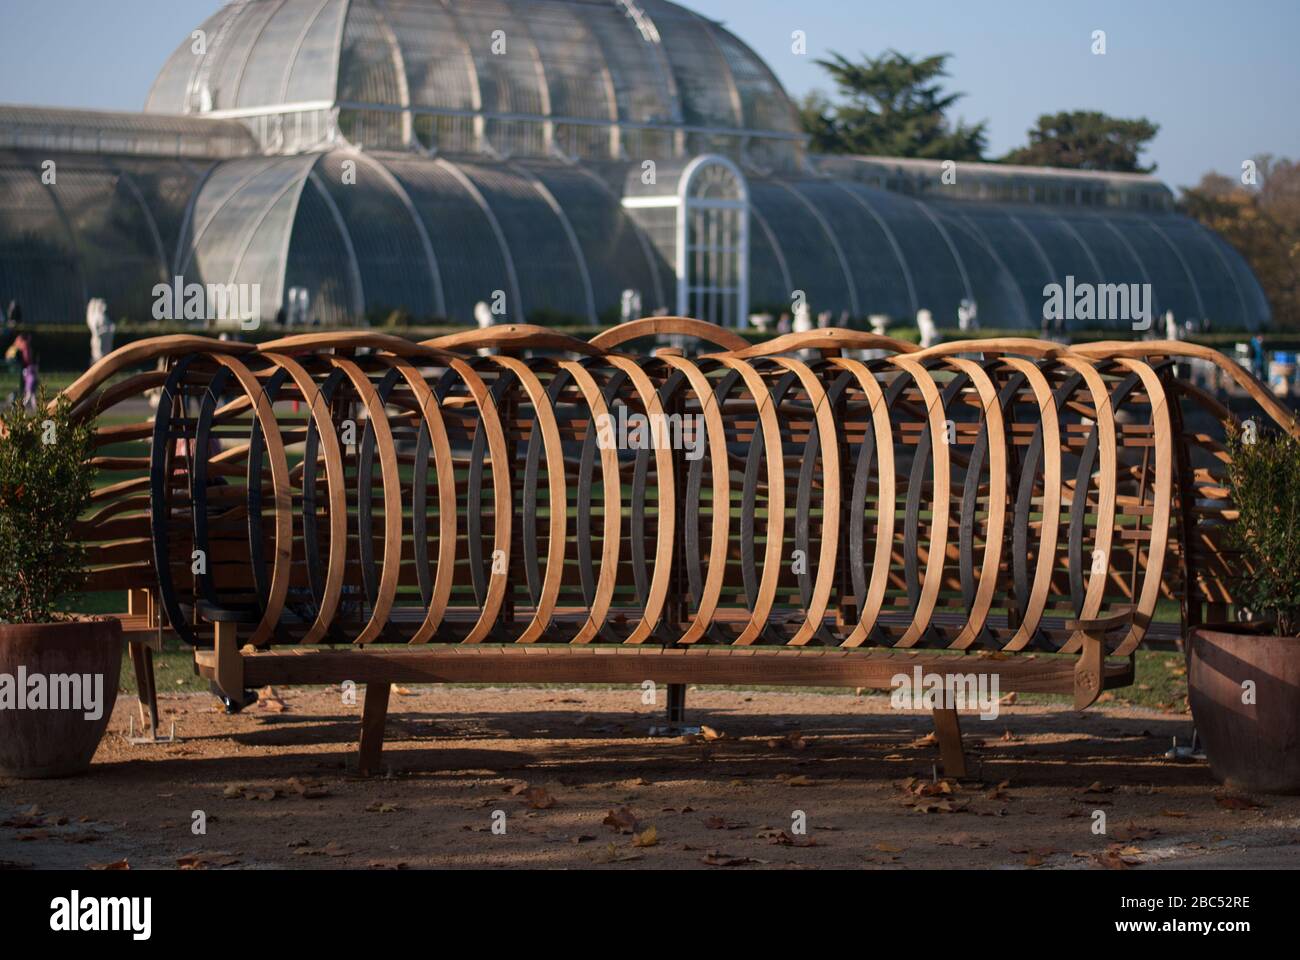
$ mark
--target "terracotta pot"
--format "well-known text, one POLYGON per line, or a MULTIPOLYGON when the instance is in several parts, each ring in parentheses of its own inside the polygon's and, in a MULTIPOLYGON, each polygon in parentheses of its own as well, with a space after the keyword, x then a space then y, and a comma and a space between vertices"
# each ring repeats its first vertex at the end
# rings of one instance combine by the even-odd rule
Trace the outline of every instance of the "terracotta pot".
POLYGON ((1248 628, 1225 626, 1196 627, 1191 631, 1188 679, 1190 706, 1214 776, 1227 786, 1247 792, 1300 793, 1300 638, 1270 636, 1248 628), (1254 681, 1253 703, 1243 703, 1244 681, 1254 681))
POLYGON ((51 778, 85 773, 107 727, 117 697, 123 649, 120 622, 114 619, 36 625, 0 624, 0 776, 27 778, 51 778), (52 682, 50 678, 70 677, 90 678, 89 685, 52 682), (45 688, 43 707, 37 698, 42 684, 45 688))

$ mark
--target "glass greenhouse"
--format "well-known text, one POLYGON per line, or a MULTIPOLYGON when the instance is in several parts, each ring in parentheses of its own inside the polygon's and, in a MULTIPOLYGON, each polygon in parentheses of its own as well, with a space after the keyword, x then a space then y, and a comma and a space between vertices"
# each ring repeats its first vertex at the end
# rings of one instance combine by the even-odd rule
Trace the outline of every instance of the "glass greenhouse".
POLYGON ((1153 177, 958 163, 949 177, 937 161, 809 156, 794 107, 770 68, 723 26, 665 0, 238 0, 224 7, 182 42, 161 70, 141 115, 0 106, 0 304, 19 300, 27 323, 81 322, 89 297, 106 298, 115 317, 148 320, 157 283, 259 284, 264 316, 302 304, 310 323, 352 325, 401 311, 414 321, 473 323, 476 303, 499 305, 497 321, 594 323, 616 319, 625 290, 638 293, 644 314, 662 310, 737 325, 754 312, 784 313, 801 292, 812 309, 859 326, 871 314, 905 320, 927 308, 942 326, 953 326, 962 301, 974 302, 983 327, 1039 329, 1048 283, 1150 284, 1156 311, 1225 328, 1257 329, 1270 320, 1261 288, 1240 256, 1216 235, 1174 211, 1171 191, 1153 177))

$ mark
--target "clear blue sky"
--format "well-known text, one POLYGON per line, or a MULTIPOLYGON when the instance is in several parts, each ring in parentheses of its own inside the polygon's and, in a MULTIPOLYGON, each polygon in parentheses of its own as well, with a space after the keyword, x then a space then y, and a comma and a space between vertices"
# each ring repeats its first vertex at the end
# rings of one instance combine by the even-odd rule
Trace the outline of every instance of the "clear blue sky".
MULTIPOLYGON (((958 110, 966 119, 990 121, 990 151, 994 156, 1023 142, 1025 131, 1040 113, 1093 108, 1124 117, 1146 116, 1162 126, 1149 158, 1159 163, 1158 174, 1174 186, 1194 183, 1205 171, 1239 172, 1241 161, 1259 152, 1300 158, 1300 1, 1256 0, 1248 4, 1195 0, 1094 0, 1086 4, 1056 0, 926 0, 914 3, 875 0, 689 0, 694 9, 722 21, 766 58, 793 96, 827 85, 814 60, 828 51, 876 53, 891 47, 913 54, 953 53, 951 87, 969 94, 958 110), (809 55, 792 55, 789 35, 796 29, 807 32, 809 55), (1091 55, 1091 33, 1106 30, 1108 53, 1102 58, 1091 55)), ((181 40, 220 4, 222 0, 0 0, 0 102, 140 110, 156 71, 181 40)))

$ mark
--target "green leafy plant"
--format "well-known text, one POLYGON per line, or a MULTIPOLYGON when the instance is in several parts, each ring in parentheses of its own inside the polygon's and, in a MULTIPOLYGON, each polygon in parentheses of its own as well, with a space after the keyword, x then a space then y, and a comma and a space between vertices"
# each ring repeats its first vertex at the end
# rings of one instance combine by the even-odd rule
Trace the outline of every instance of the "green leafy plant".
POLYGON ((70 402, 63 396, 49 406, 43 393, 35 411, 16 404, 0 415, 0 623, 48 623, 57 619, 56 605, 60 598, 80 587, 85 578, 84 549, 74 536, 74 524, 90 505, 94 470, 88 463, 93 450, 91 425, 73 421, 70 402))
POLYGON ((1229 431, 1227 449, 1229 454, 1228 477, 1234 501, 1239 509, 1239 521, 1230 528, 1230 540, 1244 552, 1245 567, 1239 581, 1239 594, 1247 607, 1274 620, 1279 633, 1288 636, 1300 636, 1300 441, 1289 433, 1258 430, 1248 422, 1244 429, 1229 431))

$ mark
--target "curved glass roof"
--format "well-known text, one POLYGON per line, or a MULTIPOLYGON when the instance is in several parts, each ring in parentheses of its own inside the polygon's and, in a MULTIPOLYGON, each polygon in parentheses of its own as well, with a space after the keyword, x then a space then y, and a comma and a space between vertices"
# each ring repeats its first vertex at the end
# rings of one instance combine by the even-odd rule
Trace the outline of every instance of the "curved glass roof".
MULTIPOLYGON (((35 153, 0 151, 0 302, 18 298, 32 321, 80 322, 88 297, 105 296, 117 316, 148 319, 152 285, 180 273, 190 282, 260 283, 265 313, 273 314, 293 286, 309 290, 313 316, 323 323, 383 322, 392 311, 405 310, 415 321, 441 319, 472 323, 474 304, 503 295, 509 320, 547 323, 612 321, 624 288, 641 291, 645 312, 675 304, 675 270, 625 207, 618 187, 639 165, 594 168, 537 158, 506 161, 350 151, 212 162, 58 154, 58 185, 42 185, 35 153)), ((960 301, 973 299, 985 328, 1040 329, 1045 286, 1052 283, 1151 283, 1156 314, 1172 309, 1178 319, 1209 318, 1219 329, 1261 327, 1270 315, 1261 288, 1240 256, 1221 239, 1182 215, 1104 208, 1060 207, 921 200, 851 180, 769 177, 751 179, 750 300, 753 311, 784 312, 801 289, 815 312, 827 311, 861 325, 871 313, 910 323, 918 309, 931 309, 939 326, 955 326, 960 301)), ((1079 321, 1075 328, 1097 329, 1106 323, 1079 321)))
POLYGON ((664 0, 243 0, 223 7, 202 25, 203 45, 187 37, 161 70, 145 106, 150 113, 239 115, 276 110, 291 112, 334 106, 349 110, 479 117, 490 123, 529 123, 557 127, 669 128, 805 142, 796 111, 775 76, 755 53, 717 23, 664 0))

